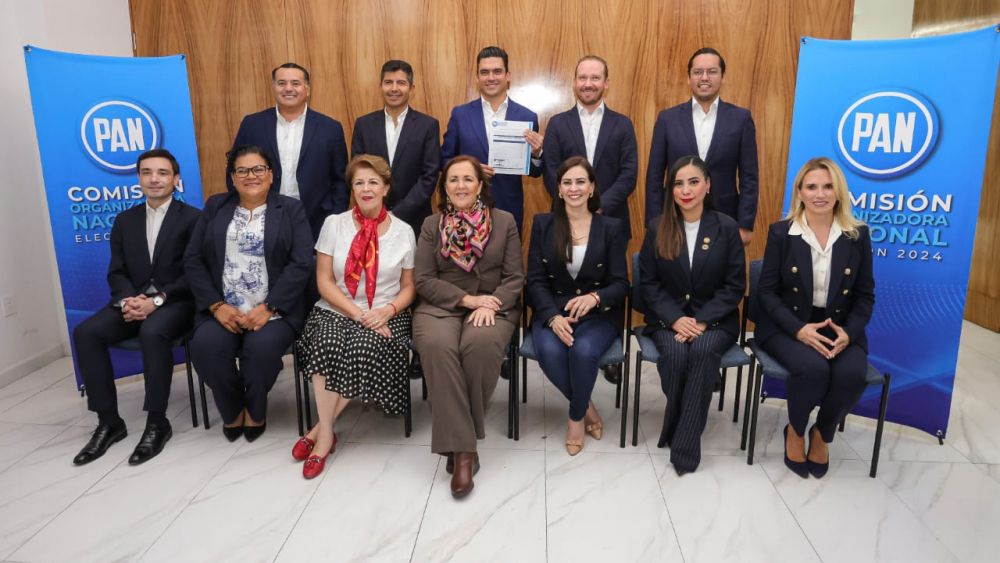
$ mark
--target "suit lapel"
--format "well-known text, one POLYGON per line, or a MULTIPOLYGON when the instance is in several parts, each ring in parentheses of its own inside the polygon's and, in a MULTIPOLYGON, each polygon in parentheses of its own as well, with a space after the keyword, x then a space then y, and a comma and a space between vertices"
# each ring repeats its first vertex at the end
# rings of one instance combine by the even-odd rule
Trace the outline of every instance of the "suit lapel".
MULTIPOLYGON (((403 152, 405 148, 409 143, 414 134, 414 130, 417 126, 415 122, 417 118, 416 113, 412 108, 409 108, 405 119, 401 128, 394 154, 390 155, 393 163, 398 162, 398 158, 403 152)), ((382 140, 387 145, 386 137, 383 131, 382 140)), ((388 148, 386 148, 386 154, 388 154, 388 148)))
POLYGON ((603 254, 603 250, 602 243, 604 239, 603 230, 601 223, 602 219, 602 215, 593 214, 588 235, 587 247, 582 261, 580 270, 577 276, 576 280, 580 280, 584 272, 592 272, 596 270, 596 257, 603 254), (600 237, 597 233, 601 233, 600 237))
POLYGON ((703 214, 695 243, 693 262, 691 266, 690 277, 693 286, 696 280, 699 280, 708 255, 714 247, 722 243, 717 239, 718 231, 718 222, 717 217, 711 212, 703 214))
MULTIPOLYGON (((611 112, 605 104, 605 109, 598 135, 595 150, 593 162, 591 163, 592 167, 596 168, 599 161, 615 126, 615 121, 612 117, 611 112)), ((606 188, 609 186, 603 186, 606 188)))
POLYGON ((269 266, 269 280, 273 283, 272 275, 270 270, 273 264, 273 260, 269 259, 273 254, 283 214, 283 208, 277 197, 268 197, 267 204, 266 214, 264 218, 265 223, 264 234, 264 252, 265 260, 269 266))
POLYGON ((265 137, 268 141, 268 146, 266 148, 271 156, 273 161, 273 168, 279 172, 276 176, 274 183, 280 186, 280 156, 278 149, 276 134, 277 118, 277 108, 272 111, 268 111, 264 120, 266 131, 265 137))
POLYGON ((151 262, 151 266, 154 268, 163 251, 163 248, 167 241, 172 240, 174 228, 180 214, 180 202, 176 201, 171 201, 158 233, 151 262))
POLYGON ((851 240, 842 233, 834 244, 831 255, 831 265, 830 280, 827 297, 826 308, 830 308, 839 290, 844 278, 844 272, 849 260, 852 245, 851 240))
MULTIPOLYGON (((800 235, 789 235, 789 241, 793 262, 792 268, 796 268, 803 285, 803 289, 806 299, 806 303, 812 304, 813 284, 812 259, 811 249, 800 235)), ((796 273, 792 272, 793 278, 796 273)))
MULTIPOLYGON (((684 118, 680 120, 680 124, 686 139, 689 144, 689 149, 687 154, 698 154, 698 147, 694 129, 692 103, 690 100, 681 106, 684 118)), ((668 163, 668 168, 671 163, 668 163)))
MULTIPOLYGON (((482 99, 480 98, 469 104, 470 110, 468 118, 472 120, 472 126, 476 136, 480 142, 482 154, 487 155, 487 160, 489 153, 489 141, 485 125, 485 120, 482 107, 482 99)), ((510 116, 510 103, 508 106, 508 119, 510 116)))
POLYGON ((587 153, 586 148, 585 138, 580 117, 577 109, 574 105, 574 108, 570 110, 570 117, 567 121, 567 126, 569 129, 570 135, 576 146, 576 150, 585 157, 587 153))
POLYGON ((310 146, 311 139, 314 135, 318 127, 318 126, 312 112, 307 109, 306 111, 302 142, 300 148, 298 162, 300 165, 308 146, 310 146))
POLYGON ((221 205, 216 215, 214 222, 213 240, 215 244, 216 255, 219 269, 219 272, 224 271, 227 231, 232 220, 239 201, 238 195, 234 193, 230 199, 221 205))
MULTIPOLYGON (((707 152, 705 161, 709 162, 712 156, 714 148, 718 145, 718 139, 722 136, 721 133, 728 115, 729 107, 720 99, 717 112, 715 125, 709 147, 707 152)), ((692 131, 693 129, 693 118, 692 120, 692 131)))

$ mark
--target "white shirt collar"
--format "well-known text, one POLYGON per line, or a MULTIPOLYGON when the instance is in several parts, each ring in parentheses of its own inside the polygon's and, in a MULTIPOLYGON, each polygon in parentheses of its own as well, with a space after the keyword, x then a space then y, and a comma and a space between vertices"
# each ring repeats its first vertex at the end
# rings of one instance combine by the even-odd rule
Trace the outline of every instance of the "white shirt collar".
POLYGON ((805 242, 816 251, 820 253, 826 253, 830 251, 838 238, 842 235, 843 231, 836 219, 832 223, 829 236, 827 241, 827 245, 825 249, 821 247, 813 231, 809 226, 805 214, 803 214, 796 220, 792 221, 788 234, 791 236, 801 236, 804 242, 805 242))
POLYGON ((299 116, 294 119, 290 121, 285 119, 281 114, 277 105, 275 105, 275 109, 279 124, 281 123, 292 124, 298 123, 304 121, 306 114, 308 111, 308 105, 307 103, 302 112, 299 116))
MULTIPOLYGON (((399 115, 397 119, 400 122, 402 122, 408 114, 409 109, 408 104, 404 109, 399 115)), ((392 117, 388 111, 388 108, 384 108, 384 115, 387 120, 392 121, 392 117)))
POLYGON ((578 114, 582 117, 592 117, 602 116, 605 111, 605 104, 603 100, 602 100, 596 109, 592 113, 587 110, 578 100, 576 104, 578 114))
POLYGON ((165 214, 169 207, 169 206, 173 199, 172 195, 170 199, 169 197, 163 204, 156 208, 149 207, 148 201, 145 203, 147 212, 165 214))
POLYGON ((496 111, 493 110, 491 103, 481 96, 481 101, 484 111, 488 112, 491 114, 499 113, 506 110, 509 100, 509 96, 505 96, 504 101, 500 105, 496 111))
MULTIPOLYGON (((716 97, 710 106, 709 111, 706 113, 710 114, 713 112, 717 112, 720 101, 720 96, 716 96, 716 97)), ((692 107, 692 111, 701 111, 701 106, 697 99, 692 95, 691 101, 692 107)))

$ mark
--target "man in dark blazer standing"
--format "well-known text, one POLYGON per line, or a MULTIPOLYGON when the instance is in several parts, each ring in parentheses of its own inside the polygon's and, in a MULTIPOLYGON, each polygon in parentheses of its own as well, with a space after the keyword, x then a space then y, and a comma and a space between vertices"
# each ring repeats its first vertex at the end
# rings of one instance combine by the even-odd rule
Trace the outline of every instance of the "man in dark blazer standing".
POLYGON ((118 412, 114 376, 108 348, 121 340, 138 337, 142 351, 145 391, 144 409, 148 414, 146 427, 128 462, 135 466, 157 455, 173 434, 166 413, 173 369, 172 342, 191 330, 194 314, 194 304, 183 266, 183 254, 199 216, 198 210, 172 197, 179 178, 179 166, 173 155, 164 149, 155 149, 142 154, 137 161, 139 184, 147 201, 118 214, 113 224, 110 241, 111 258, 108 271, 108 280, 112 298, 110 303, 76 327, 73 334, 78 366, 87 392, 88 408, 98 414, 99 423, 90 440, 72 461, 77 465, 86 464, 102 456, 110 446, 126 437, 126 427, 118 412))
POLYGON ((749 110, 720 100, 719 93, 724 82, 725 62, 720 53, 713 48, 705 47, 695 52, 688 62, 688 82, 693 96, 691 100, 662 111, 655 121, 646 180, 646 215, 647 229, 656 224, 664 204, 664 176, 670 166, 682 156, 697 155, 706 162, 710 173, 715 208, 736 220, 745 246, 750 243, 757 210, 758 192, 758 159, 755 126, 749 110))
MULTIPOLYGON (((272 188, 281 194, 299 199, 305 208, 315 242, 326 216, 347 210, 349 199, 349 193, 344 176, 347 164, 347 150, 343 128, 338 121, 307 107, 310 91, 310 80, 308 70, 292 62, 280 65, 272 71, 272 86, 276 106, 244 117, 232 146, 257 145, 270 153, 274 180, 272 188)), ((228 190, 233 191, 231 179, 227 177, 228 190)))
POLYGON ((543 137, 539 132, 538 119, 536 113, 510 99, 508 93, 510 78, 507 53, 499 47, 489 46, 481 50, 477 56, 477 82, 481 97, 453 109, 447 126, 442 149, 442 165, 457 155, 469 155, 478 159, 484 166, 487 175, 491 177, 490 191, 496 203, 496 207, 512 213, 520 231, 523 218, 523 196, 522 177, 518 175, 498 174, 488 165, 489 147, 493 133, 493 121, 526 121, 531 123, 531 129, 524 132, 524 136, 531 147, 531 163, 529 175, 535 177, 541 176, 543 137))
POLYGON ((386 203, 389 210, 419 233, 423 220, 432 213, 430 200, 436 184, 440 164, 439 123, 435 118, 417 111, 409 106, 410 95, 414 87, 412 65, 402 60, 390 60, 383 65, 381 71, 381 91, 386 106, 382 109, 357 118, 352 136, 351 153, 352 158, 362 154, 370 154, 384 158, 390 165, 392 173, 392 186, 386 203))
POLYGON ((544 140, 544 179, 546 188, 554 199, 557 195, 557 174, 561 163, 571 156, 582 156, 588 159, 596 174, 602 214, 620 219, 625 229, 626 240, 631 237, 628 200, 635 187, 638 172, 637 143, 633 125, 629 118, 606 107, 603 97, 609 82, 607 63, 600 57, 589 55, 579 61, 575 70, 574 91, 577 103, 573 108, 553 116, 549 122, 544 140))

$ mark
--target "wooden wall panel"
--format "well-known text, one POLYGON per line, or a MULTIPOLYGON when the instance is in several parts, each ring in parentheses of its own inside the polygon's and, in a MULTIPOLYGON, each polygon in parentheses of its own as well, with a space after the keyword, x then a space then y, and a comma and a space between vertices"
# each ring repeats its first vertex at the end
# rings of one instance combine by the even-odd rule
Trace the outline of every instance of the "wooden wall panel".
MULTIPOLYGON (((356 117, 379 108, 378 71, 383 60, 400 57, 414 64, 416 89, 413 106, 440 119, 443 133, 452 107, 475 97, 474 56, 483 45, 498 44, 510 52, 511 97, 539 112, 543 128, 550 116, 571 107, 573 66, 582 54, 597 53, 609 61, 611 83, 606 103, 635 121, 640 157, 639 183, 629 205, 634 218, 643 217, 645 170, 653 124, 658 111, 691 97, 685 81, 689 54, 703 45, 715 46, 728 60, 722 98, 751 109, 756 121, 761 162, 761 193, 756 236, 749 253, 752 258, 762 256, 765 226, 778 218, 782 201, 799 37, 849 38, 852 0, 818 0, 814 2, 725 0, 600 1, 476 0, 257 0, 251 1, 131 0, 137 56, 187 53, 201 160, 206 195, 224 190, 221 154, 228 148, 242 115, 272 105, 268 71, 279 63, 294 59, 312 72, 312 106, 342 122, 349 137, 356 117)), ((538 179, 526 181, 526 216, 548 209, 549 199, 538 179)), ((641 243, 641 220, 634 220, 632 251, 641 243)))
MULTIPOLYGON (((994 101, 992 122, 973 254, 965 313, 966 320, 1000 333, 1000 277, 997 273, 1000 262, 1000 95, 994 101)), ((944 2, 937 0, 916 0, 914 4, 913 36, 924 36, 965 31, 1000 24, 1000 3, 996 0, 959 0, 944 2)))

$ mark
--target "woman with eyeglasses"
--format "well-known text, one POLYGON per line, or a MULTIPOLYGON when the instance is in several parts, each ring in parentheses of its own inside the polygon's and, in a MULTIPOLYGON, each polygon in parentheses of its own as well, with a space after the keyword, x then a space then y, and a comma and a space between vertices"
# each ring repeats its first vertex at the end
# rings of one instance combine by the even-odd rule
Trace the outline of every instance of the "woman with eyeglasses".
POLYGON ((185 254, 185 271, 195 298, 198 313, 190 346, 193 365, 210 387, 223 420, 223 434, 231 442, 243 435, 251 443, 266 430, 267 395, 282 368, 282 357, 303 327, 305 316, 304 293, 312 261, 312 235, 303 206, 298 200, 271 191, 272 177, 270 158, 260 147, 239 145, 228 154, 227 169, 236 191, 211 196, 206 202, 185 254))

